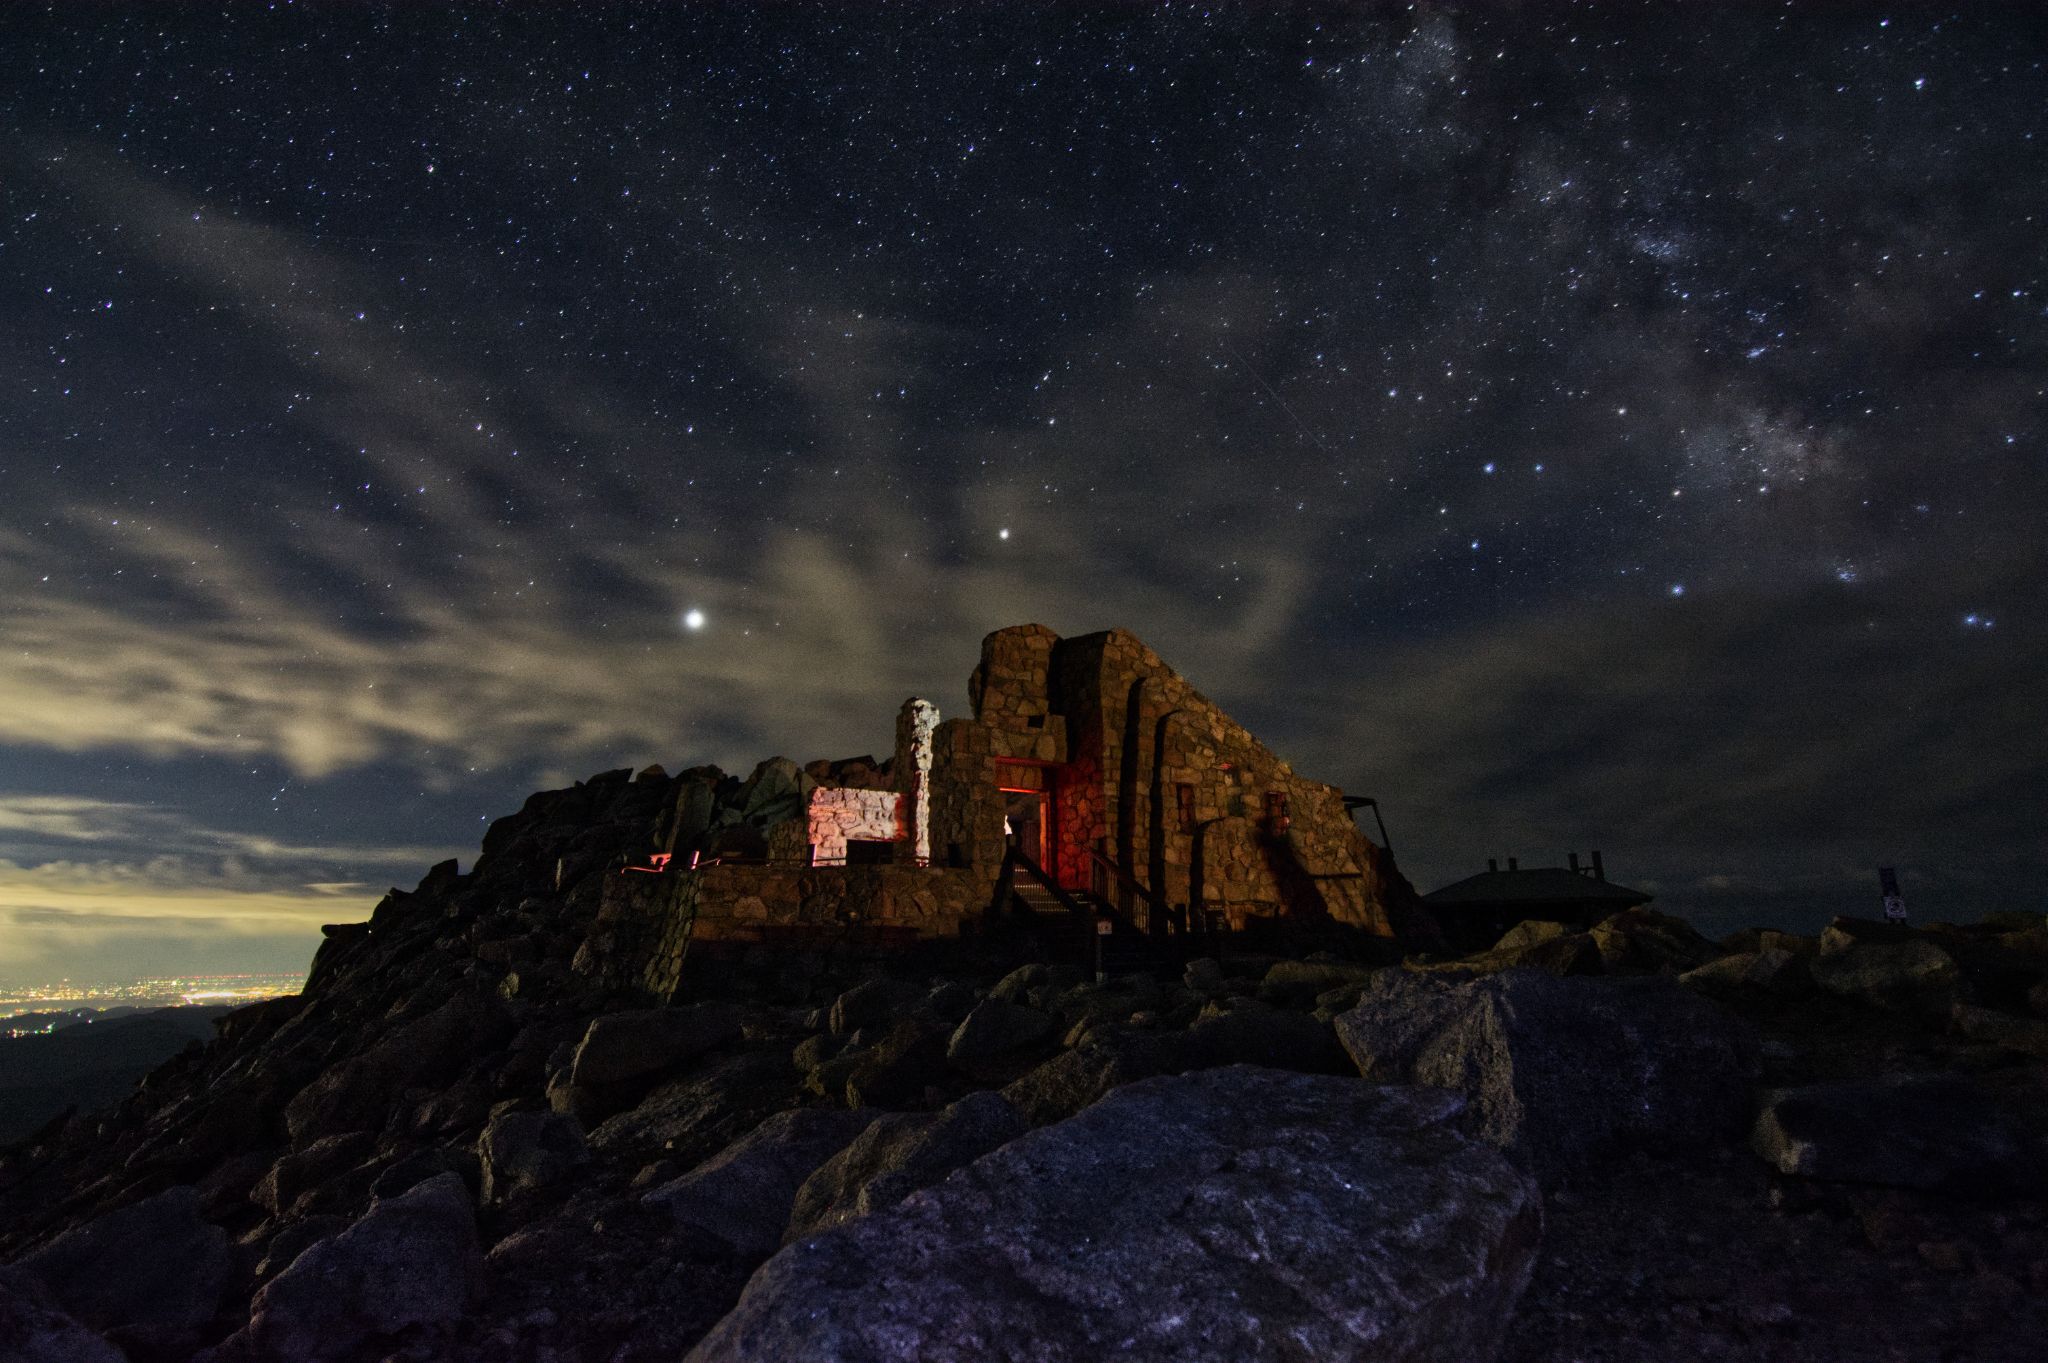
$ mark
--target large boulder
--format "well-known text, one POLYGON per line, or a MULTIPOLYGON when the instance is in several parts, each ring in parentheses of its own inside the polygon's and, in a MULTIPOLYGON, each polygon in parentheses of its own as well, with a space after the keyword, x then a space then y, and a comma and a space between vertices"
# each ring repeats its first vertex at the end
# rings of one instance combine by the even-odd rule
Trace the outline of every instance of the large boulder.
POLYGON ((1473 1363, 1493 1357, 1530 1270, 1540 1234, 1540 1196, 1502 1157, 1456 1130, 1457 1095, 1235 1066, 1130 1084, 1075 1118, 1017 1139, 904 1202, 788 1246, 754 1275, 737 1307, 686 1356, 695 1363, 871 1363, 912 1358, 1007 1358, 1046 1363, 1108 1359, 1246 1363, 1283 1360, 1473 1363))
POLYGON ((877 1117, 871 1110, 800 1109, 777 1114, 725 1150, 688 1173, 643 1195, 642 1205, 667 1213, 679 1230, 719 1240, 740 1255, 766 1256, 780 1244, 800 1187, 827 1160, 839 1152, 877 1117))
POLYGON ((743 1023, 737 1008, 723 1003, 706 1003, 687 1006, 606 1014, 593 1018, 573 1058, 569 1082, 580 1087, 600 1089, 647 1082, 740 1037, 743 1023))
POLYGON ((52 1302, 33 1277, 17 1269, 0 1267, 0 1358, 9 1363, 129 1363, 126 1354, 67 1315, 52 1302))
POLYGON ((481 1295, 483 1270, 471 1198, 459 1174, 448 1172, 427 1180, 401 1196, 378 1203, 348 1229, 307 1249, 255 1295, 248 1326, 225 1354, 281 1363, 308 1363, 356 1356, 365 1344, 420 1327, 430 1330, 452 1326, 481 1295))
POLYGON ((969 1095, 936 1114, 892 1113, 876 1120, 847 1146, 825 1162, 801 1185, 783 1238, 789 1241, 827 1229, 847 1220, 895 1205, 911 1193, 934 1183, 957 1168, 1024 1133, 1027 1125, 1014 1108, 996 1092, 982 1091, 969 1095))
POLYGON ((1462 982, 1392 971, 1377 976, 1357 1008, 1335 1020, 1338 1037, 1366 1079, 1457 1089, 1470 1096, 1484 1138, 1524 1159, 1545 1181, 1556 1181, 1622 1149, 1697 1145, 1737 1131, 1749 1113, 1749 1083, 1754 1070, 1754 1040, 1745 1025, 1664 977, 1605 979, 1513 970, 1462 982))
POLYGON ((1946 1017, 1956 1003, 1966 998, 1962 971, 1950 954, 1929 941, 1911 940, 1890 944, 1832 940, 1839 931, 1832 926, 1823 937, 1823 948, 1808 965, 1815 983, 1830 993, 1888 1011, 1912 1013, 1930 1017, 1946 1017))
POLYGON ((199 1189, 181 1185, 67 1231, 18 1261, 17 1267, 40 1282, 61 1309, 93 1329, 157 1349, 171 1349, 214 1319, 228 1285, 232 1262, 225 1232, 201 1219, 199 1189))
POLYGON ((497 1203, 523 1190, 557 1184, 588 1161, 589 1155, 581 1127, 573 1117, 542 1111, 519 1111, 500 1114, 491 1120, 479 1137, 477 1152, 481 1168, 482 1196, 485 1202, 497 1203))
POLYGON ((1996 1195, 2037 1196, 2048 1189, 2048 1096, 2037 1089, 1994 1090, 1981 1081, 1951 1074, 1924 1074, 1820 1083, 1769 1094, 1752 1132, 1752 1148, 1779 1172, 1820 1180, 1928 1190, 1943 1189, 1996 1195))
POLYGON ((1040 1009, 990 998, 979 1003, 952 1032, 946 1047, 946 1059, 952 1066, 970 1074, 995 1072, 1021 1051, 1043 1042, 1054 1031, 1055 1019, 1040 1009))

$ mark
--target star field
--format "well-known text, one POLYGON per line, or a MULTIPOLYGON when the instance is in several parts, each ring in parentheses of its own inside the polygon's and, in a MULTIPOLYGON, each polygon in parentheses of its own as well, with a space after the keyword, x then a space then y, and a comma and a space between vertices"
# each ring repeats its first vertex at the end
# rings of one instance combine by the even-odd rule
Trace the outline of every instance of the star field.
POLYGON ((914 691, 958 714, 980 635, 1006 623, 1134 630, 1304 771, 1381 799, 1406 869, 1425 890, 1511 851, 1539 863, 1600 844, 1615 875, 1713 927, 1871 909, 1873 866, 1899 864, 1920 916, 2040 904, 2042 514, 2048 511, 2048 26, 2026 6, 1564 4, 1533 6, 399 6, 10 6, 0 28, 0 963, 0 977, 149 955, 296 962, 317 925, 455 853, 534 787, 629 763, 835 756, 886 747, 895 704, 914 691))

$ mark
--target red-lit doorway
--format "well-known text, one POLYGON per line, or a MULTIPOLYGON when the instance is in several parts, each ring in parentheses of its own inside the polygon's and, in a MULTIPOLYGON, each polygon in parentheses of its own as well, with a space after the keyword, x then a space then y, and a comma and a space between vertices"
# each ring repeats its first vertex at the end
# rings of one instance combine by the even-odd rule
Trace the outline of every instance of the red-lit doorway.
POLYGON ((995 773, 1004 803, 1006 839, 1008 846, 1028 857, 1049 875, 1057 875, 1057 841, 1055 829, 1054 780, 1050 768, 1040 764, 998 759, 995 773))

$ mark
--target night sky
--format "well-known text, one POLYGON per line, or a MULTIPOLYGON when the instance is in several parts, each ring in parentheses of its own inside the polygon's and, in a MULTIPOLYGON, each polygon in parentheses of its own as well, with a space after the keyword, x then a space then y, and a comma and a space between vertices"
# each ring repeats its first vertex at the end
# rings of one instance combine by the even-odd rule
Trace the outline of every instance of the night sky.
POLYGON ((615 767, 886 753, 897 704, 917 692, 959 715, 984 632, 1031 620, 1067 634, 1127 626, 1303 772, 1380 799, 1403 867, 1425 891, 1513 853, 1530 865, 1601 847, 1610 873, 1714 931, 1877 910, 1876 866, 1898 865, 1916 918, 2042 906, 2047 857, 2048 33, 2034 5, 1065 6, 445 7, 64 4, 0 11, 0 981, 302 965, 323 922, 355 919, 538 789, 615 767))

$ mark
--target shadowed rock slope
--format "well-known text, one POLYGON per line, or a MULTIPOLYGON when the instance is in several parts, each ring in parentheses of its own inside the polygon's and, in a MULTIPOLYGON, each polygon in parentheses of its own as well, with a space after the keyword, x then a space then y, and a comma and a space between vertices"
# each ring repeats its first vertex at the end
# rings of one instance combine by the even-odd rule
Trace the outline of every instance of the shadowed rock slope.
POLYGON ((471 872, 444 863, 360 924, 330 928, 302 995, 241 1008, 107 1111, 55 1122, 0 1157, 0 1358, 25 1360, 629 1363, 690 1357, 1303 1358, 2032 1358, 2048 1297, 2048 1232, 2040 1209, 2048 937, 2038 920, 1907 931, 1843 921, 1818 940, 1763 933, 1711 944, 1674 918, 1632 910, 1587 932, 1526 928, 1465 960, 1230 955, 1100 983, 1024 938, 883 960, 825 947, 689 977, 673 1002, 607 989, 575 965, 595 935, 604 876, 656 846, 685 781, 714 793, 712 820, 745 821, 746 786, 704 769, 677 777, 619 772, 536 797, 491 828, 471 872))

